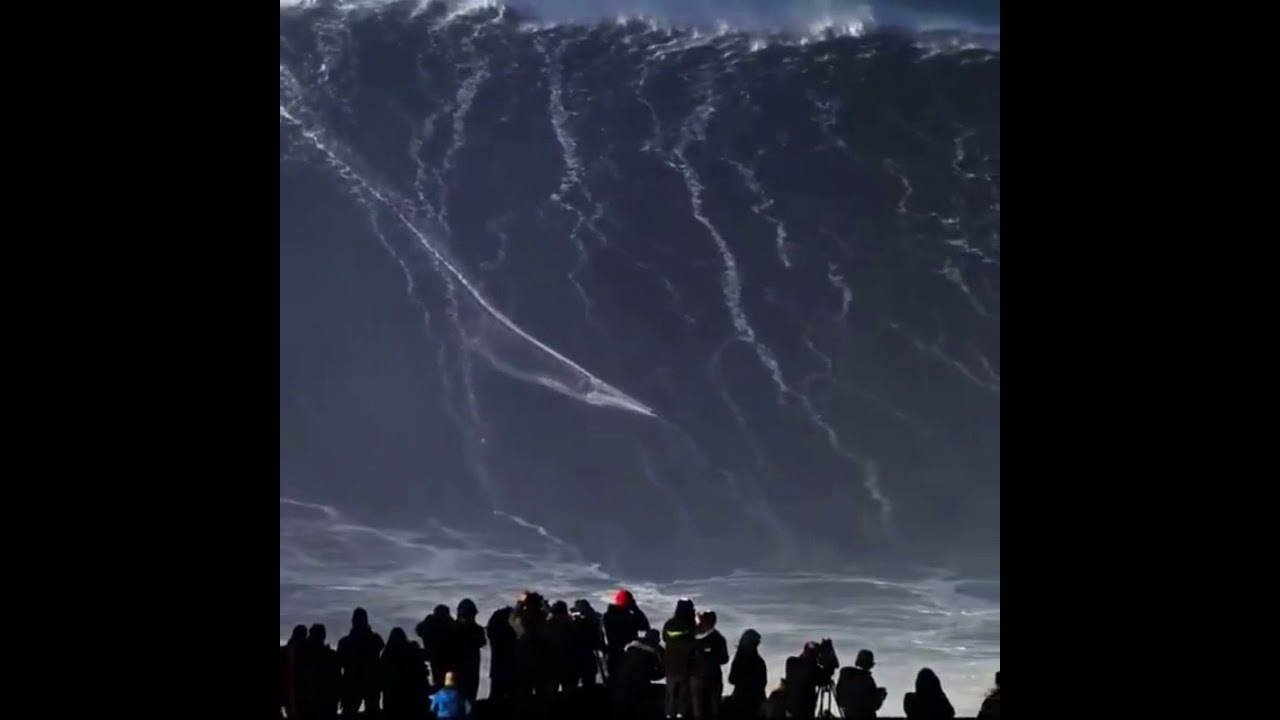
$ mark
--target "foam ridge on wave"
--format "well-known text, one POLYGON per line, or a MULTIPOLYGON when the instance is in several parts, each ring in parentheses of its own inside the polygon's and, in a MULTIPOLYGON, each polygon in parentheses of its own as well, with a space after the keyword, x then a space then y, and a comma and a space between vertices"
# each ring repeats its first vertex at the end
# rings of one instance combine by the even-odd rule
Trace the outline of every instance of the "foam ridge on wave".
POLYGON ((549 0, 325 0, 280 0, 281 12, 320 8, 343 12, 373 11, 396 6, 409 9, 411 15, 440 14, 446 21, 484 12, 535 25, 618 23, 641 22, 656 30, 703 30, 721 33, 740 32, 790 36, 811 41, 846 36, 858 37, 871 33, 909 33, 927 40, 946 40, 999 51, 999 23, 907 8, 898 1, 872 4, 858 0, 549 0))

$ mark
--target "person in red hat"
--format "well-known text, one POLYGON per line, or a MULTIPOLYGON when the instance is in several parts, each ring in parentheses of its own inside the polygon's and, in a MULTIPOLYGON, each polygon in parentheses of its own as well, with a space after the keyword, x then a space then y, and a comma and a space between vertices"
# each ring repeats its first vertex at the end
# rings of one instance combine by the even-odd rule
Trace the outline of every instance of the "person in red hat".
POLYGON ((606 610, 603 617, 603 623, 607 646, 606 661, 607 679, 611 681, 617 674, 618 665, 628 644, 635 640, 651 628, 648 619, 636 602, 634 597, 627 589, 619 589, 615 595, 613 602, 606 610))

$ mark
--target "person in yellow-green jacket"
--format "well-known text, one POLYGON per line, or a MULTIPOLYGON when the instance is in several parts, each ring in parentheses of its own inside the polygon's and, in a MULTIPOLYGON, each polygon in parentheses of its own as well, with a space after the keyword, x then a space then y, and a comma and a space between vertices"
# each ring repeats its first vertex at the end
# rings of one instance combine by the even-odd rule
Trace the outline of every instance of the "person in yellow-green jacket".
POLYGON ((684 597, 677 602, 674 614, 663 626, 664 662, 666 681, 665 714, 668 719, 680 716, 687 718, 692 717, 693 707, 691 689, 691 679, 696 642, 696 612, 693 601, 684 597))

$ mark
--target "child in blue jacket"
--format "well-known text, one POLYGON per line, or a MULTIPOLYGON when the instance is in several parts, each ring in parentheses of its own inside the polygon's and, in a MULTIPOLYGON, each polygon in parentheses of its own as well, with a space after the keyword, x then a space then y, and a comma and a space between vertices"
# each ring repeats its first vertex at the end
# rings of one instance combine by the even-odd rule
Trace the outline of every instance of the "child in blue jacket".
POLYGON ((471 704, 456 688, 456 680, 453 672, 446 672, 444 682, 444 688, 430 696, 431 710, 438 720, 460 720, 471 714, 471 704))

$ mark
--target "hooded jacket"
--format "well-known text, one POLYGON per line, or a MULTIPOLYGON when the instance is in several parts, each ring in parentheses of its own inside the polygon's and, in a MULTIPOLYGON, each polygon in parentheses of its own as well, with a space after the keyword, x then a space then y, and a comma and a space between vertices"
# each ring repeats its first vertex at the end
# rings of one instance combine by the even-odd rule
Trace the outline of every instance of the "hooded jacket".
POLYGON ((927 668, 921 670, 917 677, 914 692, 908 692, 904 698, 904 713, 909 720, 949 720, 955 717, 955 710, 944 692, 939 679, 933 671, 927 668))
POLYGON ((371 685, 377 688, 379 661, 385 645, 381 636, 370 628, 365 614, 358 614, 353 617, 352 630, 338 642, 337 653, 342 670, 343 685, 351 690, 366 689, 371 685))
POLYGON ((765 700, 767 683, 767 667, 756 646, 749 643, 740 643, 731 664, 728 681, 733 687, 732 693, 741 707, 759 707, 765 700))
POLYGON ((678 600, 674 616, 665 622, 663 629, 663 639, 665 647, 665 670, 667 678, 687 678, 692 674, 695 649, 696 615, 692 601, 686 599, 678 600))

